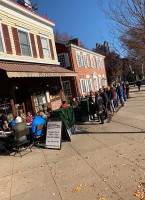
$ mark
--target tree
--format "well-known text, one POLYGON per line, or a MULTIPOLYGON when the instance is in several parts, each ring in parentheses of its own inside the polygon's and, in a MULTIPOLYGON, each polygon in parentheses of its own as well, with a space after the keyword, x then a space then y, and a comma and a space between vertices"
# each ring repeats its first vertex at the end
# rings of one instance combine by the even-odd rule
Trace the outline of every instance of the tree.
POLYGON ((117 78, 117 77, 121 76, 122 72, 122 68, 123 68, 122 64, 122 60, 120 56, 120 55, 113 51, 108 53, 107 53, 105 58, 105 62, 106 70, 108 81, 109 84, 113 82, 114 81, 118 81, 117 78))
POLYGON ((131 59, 140 63, 145 63, 145 12, 145 0, 108 0, 108 2, 106 6, 106 1, 102 0, 98 0, 99 5, 103 11, 107 14, 108 17, 115 21, 116 29, 115 29, 118 36, 119 41, 122 43, 122 47, 126 50, 131 59))
MULTIPOLYGON (((60 33, 57 29, 54 33, 54 35, 55 39, 64 41, 68 41, 74 39, 74 37, 72 36, 68 36, 70 35, 66 32, 64 33, 60 33)), ((80 47, 84 48, 88 49, 87 48, 81 41, 80 43, 80 47)))

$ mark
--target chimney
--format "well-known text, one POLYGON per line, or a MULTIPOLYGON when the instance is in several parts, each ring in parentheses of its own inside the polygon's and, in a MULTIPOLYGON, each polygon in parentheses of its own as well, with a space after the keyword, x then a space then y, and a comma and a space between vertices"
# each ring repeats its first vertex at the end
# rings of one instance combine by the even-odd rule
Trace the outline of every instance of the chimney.
POLYGON ((75 44, 74 45, 80 46, 79 38, 75 38, 71 40, 69 40, 70 45, 71 44, 75 44))

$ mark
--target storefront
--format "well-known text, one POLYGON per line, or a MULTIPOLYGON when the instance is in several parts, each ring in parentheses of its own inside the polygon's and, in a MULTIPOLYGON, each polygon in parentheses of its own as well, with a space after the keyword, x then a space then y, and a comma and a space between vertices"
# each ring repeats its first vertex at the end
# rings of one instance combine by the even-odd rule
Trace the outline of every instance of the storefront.
POLYGON ((76 76, 76 73, 69 70, 63 69, 57 66, 46 65, 32 64, 13 62, 1 62, 0 65, 0 112, 5 113, 11 119, 12 115, 16 116, 19 109, 23 110, 25 114, 29 111, 35 114, 40 110, 42 110, 47 113, 49 107, 53 110, 60 108, 64 95, 62 89, 61 77, 70 76, 76 76))

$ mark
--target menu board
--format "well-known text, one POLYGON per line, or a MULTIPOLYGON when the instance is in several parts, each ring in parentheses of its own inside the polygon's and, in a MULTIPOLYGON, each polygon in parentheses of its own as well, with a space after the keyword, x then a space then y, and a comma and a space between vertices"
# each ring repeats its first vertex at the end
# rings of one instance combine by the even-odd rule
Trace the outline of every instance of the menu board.
POLYGON ((60 121, 51 121, 47 123, 47 127, 46 142, 46 148, 53 149, 61 149, 61 145, 62 131, 62 122, 60 121))

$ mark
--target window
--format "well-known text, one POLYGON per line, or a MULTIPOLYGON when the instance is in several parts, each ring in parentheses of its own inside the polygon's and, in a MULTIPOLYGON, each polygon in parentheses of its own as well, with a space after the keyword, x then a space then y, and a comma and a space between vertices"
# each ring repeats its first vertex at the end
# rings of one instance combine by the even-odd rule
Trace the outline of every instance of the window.
POLYGON ((0 28, 0 52, 4 52, 4 47, 3 43, 2 32, 0 28))
POLYGON ((101 89, 102 87, 102 83, 100 75, 99 77, 99 85, 101 89))
POLYGON ((81 59, 81 65, 83 68, 84 64, 83 59, 83 55, 80 55, 81 59))
POLYGON ((72 95, 70 85, 70 81, 65 81, 61 83, 63 84, 63 90, 66 97, 72 97, 72 95))
POLYGON ((82 94, 83 94, 87 93, 86 82, 86 80, 82 79, 81 78, 80 83, 82 94))
POLYGON ((102 78, 101 82, 102 88, 104 86, 105 87, 106 86, 106 82, 105 78, 102 78))
POLYGON ((100 69, 101 69, 101 63, 99 58, 97 57, 96 56, 96 60, 97 68, 100 69))
POLYGON ((86 80, 87 90, 87 92, 89 92, 93 91, 92 86, 92 82, 90 78, 86 80))
POLYGON ((43 52, 44 58, 49 59, 51 59, 51 54, 50 49, 49 42, 48 38, 44 37, 41 36, 41 41, 43 52))
POLYGON ((100 62, 101 67, 100 65, 101 70, 102 69, 104 68, 103 61, 102 59, 100 62))
POLYGON ((21 50, 23 56, 32 56, 31 50, 29 37, 27 32, 23 32, 25 31, 18 30, 19 38, 20 42, 21 50))
POLYGON ((60 66, 64 68, 66 68, 70 66, 69 59, 69 57, 67 53, 61 53, 63 54, 58 54, 58 61, 60 62, 60 66))
POLYGON ((95 62, 93 56, 91 56, 90 59, 91 63, 91 67, 94 68, 95 68, 95 62))
POLYGON ((98 81, 97 77, 94 77, 93 79, 94 81, 95 91, 98 91, 99 89, 98 85, 98 81))
POLYGON ((81 56, 79 52, 76 52, 76 58, 78 67, 81 67, 82 65, 82 60, 81 56))
POLYGON ((89 66, 89 62, 88 57, 85 53, 83 56, 83 58, 84 66, 88 68, 89 66))

